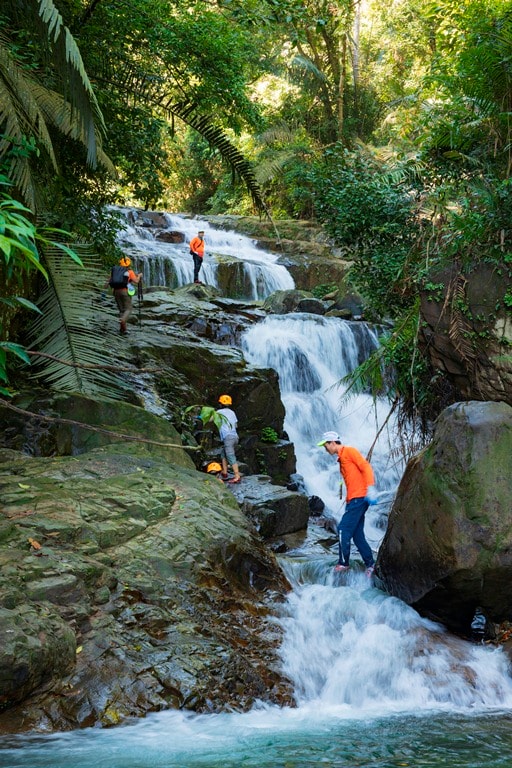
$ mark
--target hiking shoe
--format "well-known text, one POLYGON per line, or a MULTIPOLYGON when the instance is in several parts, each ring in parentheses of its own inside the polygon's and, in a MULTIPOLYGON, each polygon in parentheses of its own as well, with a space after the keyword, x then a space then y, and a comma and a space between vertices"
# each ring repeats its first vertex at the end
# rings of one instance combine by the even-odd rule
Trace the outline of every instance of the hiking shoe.
POLYGON ((345 572, 350 570, 350 566, 349 566, 342 564, 337 564, 334 569, 337 572, 345 572))
POLYGON ((237 484, 241 482, 241 477, 239 476, 237 477, 235 477, 227 481, 229 485, 230 484, 237 484))
POLYGON ((228 473, 221 473, 221 477, 223 481, 227 481, 228 479, 228 473))
POLYGON ((372 565, 368 567, 365 572, 366 577, 370 578, 373 576, 375 568, 375 565, 372 565))

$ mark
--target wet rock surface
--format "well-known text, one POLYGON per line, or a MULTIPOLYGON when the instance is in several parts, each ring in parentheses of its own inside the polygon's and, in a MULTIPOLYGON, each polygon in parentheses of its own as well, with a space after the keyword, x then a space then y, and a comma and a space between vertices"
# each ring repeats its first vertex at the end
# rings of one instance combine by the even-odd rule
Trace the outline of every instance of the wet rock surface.
POLYGON ((308 497, 285 488, 279 488, 272 484, 270 476, 260 475, 245 477, 239 485, 233 486, 233 493, 241 505, 242 509, 253 522, 260 535, 265 539, 271 539, 286 534, 290 534, 307 528, 309 517, 308 497))
POLYGON ((33 457, 5 448, 0 453, 1 518, 0 561, 3 577, 0 589, 1 638, 0 655, 0 731, 63 729, 89 725, 113 725, 129 717, 169 707, 208 711, 249 708, 257 698, 274 703, 292 702, 290 684, 279 674, 276 651, 281 635, 273 615, 289 587, 271 552, 265 547, 229 489, 215 479, 197 471, 183 450, 181 463, 172 462, 142 444, 115 442, 73 456, 33 457))

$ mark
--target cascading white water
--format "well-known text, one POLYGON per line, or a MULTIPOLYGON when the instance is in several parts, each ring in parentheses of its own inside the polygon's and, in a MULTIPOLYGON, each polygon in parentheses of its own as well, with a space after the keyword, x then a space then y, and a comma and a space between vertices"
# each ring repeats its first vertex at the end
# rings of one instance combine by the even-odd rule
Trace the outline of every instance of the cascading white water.
POLYGON ((285 631, 281 652, 284 672, 293 680, 299 706, 326 711, 339 708, 354 712, 415 712, 439 709, 454 711, 512 706, 512 680, 508 673, 508 660, 502 650, 474 645, 448 634, 438 625, 423 618, 402 602, 370 587, 364 574, 353 574, 340 585, 329 568, 323 584, 297 585, 289 598, 282 621, 285 631))
POLYGON ((254 242, 246 236, 231 231, 217 230, 206 221, 190 219, 180 215, 162 214, 168 226, 162 232, 180 232, 184 238, 184 243, 169 243, 156 239, 152 231, 147 228, 130 223, 130 209, 121 209, 126 217, 125 229, 119 234, 119 242, 124 251, 130 254, 137 268, 142 271, 145 285, 158 285, 174 288, 193 282, 193 263, 188 244, 201 228, 205 231, 205 254, 200 279, 207 284, 218 287, 219 269, 223 263, 228 265, 236 278, 232 281, 236 288, 236 297, 254 300, 263 300, 274 291, 294 288, 293 278, 285 267, 277 263, 278 256, 257 248, 254 242))
MULTIPOLYGON (((421 618, 413 609, 371 587, 364 574, 355 569, 348 575, 339 576, 333 572, 337 551, 314 562, 297 557, 282 558, 282 563, 294 588, 283 611, 284 642, 281 649, 284 671, 293 680, 300 707, 323 712, 341 709, 386 713, 444 708, 450 710, 512 705, 512 683, 502 651, 477 647, 445 633, 441 627, 421 618)), ((384 400, 375 404, 370 396, 360 395, 339 406, 343 391, 337 383, 378 346, 377 332, 365 324, 304 314, 293 314, 269 317, 246 332, 242 341, 245 357, 254 365, 277 370, 286 414, 284 426, 295 447, 298 472, 303 475, 308 493, 320 496, 337 519, 343 508, 339 497, 339 469, 334 459, 316 445, 323 431, 336 430, 345 442, 367 453, 390 407, 384 400)), ((379 491, 395 488, 401 471, 392 456, 393 436, 385 430, 371 455, 379 491)), ((364 526, 370 543, 376 550, 384 533, 372 523, 371 507, 364 526)))
MULTIPOLYGON (((334 459, 316 445, 324 431, 336 430, 346 444, 354 445, 365 455, 371 447, 378 429, 388 414, 389 405, 384 399, 374 402, 370 395, 357 395, 339 407, 344 390, 339 385, 340 380, 366 358, 378 346, 378 332, 365 323, 351 322, 314 315, 295 313, 281 316, 268 316, 264 321, 249 329, 243 336, 242 345, 246 359, 257 367, 269 367, 278 371, 282 399, 286 412, 284 427, 294 445, 297 459, 297 470, 303 476, 308 494, 321 497, 332 514, 339 519, 343 506, 339 498, 339 475, 334 459)), ((382 492, 396 487, 402 467, 392 455, 392 436, 385 430, 373 450, 372 461, 378 490, 382 492)), ((369 542, 376 546, 382 537, 382 530, 376 529, 368 533, 369 542)))

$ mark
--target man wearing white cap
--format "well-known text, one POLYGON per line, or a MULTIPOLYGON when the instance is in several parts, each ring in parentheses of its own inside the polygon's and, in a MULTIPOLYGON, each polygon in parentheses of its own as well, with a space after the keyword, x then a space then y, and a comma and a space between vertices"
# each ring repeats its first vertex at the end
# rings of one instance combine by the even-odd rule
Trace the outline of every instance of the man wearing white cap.
POLYGON ((334 567, 336 571, 348 571, 350 567, 349 560, 350 556, 351 540, 353 540, 366 566, 366 574, 369 578, 374 572, 374 558, 370 547, 366 540, 364 533, 364 522, 366 510, 370 504, 376 503, 376 494, 373 471, 370 464, 357 449, 349 446, 342 445, 340 436, 336 432, 330 431, 324 433, 317 445, 324 446, 329 455, 337 455, 337 460, 340 466, 340 471, 346 486, 346 506, 345 511, 337 527, 339 539, 339 563, 334 567))

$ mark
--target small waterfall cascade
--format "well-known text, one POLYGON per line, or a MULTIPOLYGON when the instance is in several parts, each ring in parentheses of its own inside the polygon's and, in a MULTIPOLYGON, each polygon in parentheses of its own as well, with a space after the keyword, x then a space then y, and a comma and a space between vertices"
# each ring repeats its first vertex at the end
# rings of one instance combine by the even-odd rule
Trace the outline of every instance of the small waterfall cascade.
MULTIPOLYGON (((242 344, 245 357, 251 363, 259 367, 269 367, 278 371, 282 398, 286 413, 284 427, 294 445, 297 459, 297 471, 303 476, 308 494, 321 497, 332 515, 339 519, 343 509, 339 494, 339 475, 334 459, 316 445, 324 431, 336 430, 345 444, 353 445, 365 456, 371 447, 380 425, 384 422, 390 407, 384 399, 375 403, 370 395, 357 395, 347 401, 339 410, 343 391, 338 381, 366 359, 378 344, 378 332, 367 324, 300 313, 279 316, 269 316, 244 334, 242 344)), ((396 487, 403 467, 393 456, 392 435, 385 429, 373 451, 371 463, 376 476, 376 486, 379 492, 390 491, 396 487)), ((369 541, 375 548, 382 537, 382 530, 367 531, 369 541)), ((372 523, 367 514, 367 527, 372 523)))
POLYGON ((294 281, 287 269, 278 263, 278 256, 256 247, 255 242, 246 236, 235 232, 215 229, 206 221, 192 219, 181 215, 164 213, 165 228, 158 227, 159 236, 176 232, 179 239, 184 238, 182 243, 167 242, 155 236, 155 228, 137 225, 132 208, 124 208, 125 225, 118 235, 119 246, 134 260, 135 268, 142 271, 145 285, 162 286, 174 288, 193 282, 193 263, 188 244, 201 228, 205 231, 205 256, 199 278, 206 284, 222 288, 224 296, 252 300, 263 300, 274 291, 294 288, 294 281))
POLYGON ((450 712, 467 710, 480 712, 490 708, 512 708, 512 680, 507 657, 502 649, 473 644, 449 634, 439 625, 423 618, 403 602, 371 587, 363 573, 351 573, 340 582, 330 566, 323 568, 323 581, 314 583, 308 583, 301 563, 282 560, 288 576, 295 586, 283 612, 284 639, 280 650, 284 671, 293 682, 299 706, 311 710, 377 713, 387 715, 398 712, 418 713, 438 709, 450 712))

